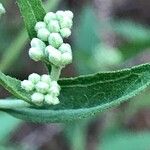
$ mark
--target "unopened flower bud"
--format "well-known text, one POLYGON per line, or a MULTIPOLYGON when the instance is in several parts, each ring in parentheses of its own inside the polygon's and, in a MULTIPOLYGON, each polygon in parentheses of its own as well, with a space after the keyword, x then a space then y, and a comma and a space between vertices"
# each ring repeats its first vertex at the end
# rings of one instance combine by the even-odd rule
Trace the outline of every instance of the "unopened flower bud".
POLYGON ((63 11, 57 11, 56 14, 57 19, 60 21, 62 21, 65 16, 65 12, 63 11))
POLYGON ((58 21, 56 20, 51 20, 48 24, 47 29, 48 27, 48 30, 52 33, 56 33, 60 31, 60 27, 58 21))
POLYGON ((38 48, 33 47, 29 49, 29 54, 30 58, 34 60, 34 61, 38 61, 42 59, 44 56, 43 51, 42 50, 38 48))
POLYGON ((72 29, 71 28, 73 24, 73 21, 68 17, 67 16, 63 18, 60 22, 61 29, 66 28, 72 29))
POLYGON ((46 83, 49 84, 51 83, 51 79, 49 75, 44 74, 44 75, 41 76, 41 81, 46 83))
POLYGON ((24 90, 28 91, 32 91, 34 89, 34 85, 31 81, 25 80, 21 82, 21 86, 24 90))
POLYGON ((71 30, 68 28, 64 28, 60 30, 60 33, 63 38, 68 38, 71 34, 71 30))
POLYGON ((37 37, 43 41, 47 41, 50 34, 49 30, 46 28, 42 28, 38 30, 37 37))
POLYGON ((70 53, 66 52, 62 54, 62 58, 61 61, 62 65, 66 65, 72 63, 72 53, 70 53))
POLYGON ((47 94, 45 97, 45 102, 50 105, 55 105, 60 103, 59 99, 56 97, 51 96, 53 95, 47 94))
POLYGON ((60 103, 59 99, 56 97, 54 97, 52 103, 54 105, 56 105, 60 103))
POLYGON ((31 41, 30 45, 32 46, 30 47, 36 47, 41 49, 45 49, 46 48, 46 44, 41 40, 37 38, 33 38, 31 41))
POLYGON ((44 95, 40 93, 36 92, 37 93, 34 93, 31 97, 32 102, 36 104, 37 105, 42 105, 44 101, 44 95))
POLYGON ((56 49, 50 45, 46 47, 45 52, 48 56, 49 61, 53 64, 57 66, 60 64, 61 60, 61 52, 56 49))
POLYGON ((43 94, 47 92, 48 92, 49 88, 49 84, 48 84, 44 82, 41 81, 39 82, 35 85, 36 90, 40 93, 44 93, 43 94))
POLYGON ((37 31, 42 28, 46 28, 46 23, 41 21, 39 22, 37 22, 35 26, 35 31, 39 32, 37 31))
POLYGON ((64 12, 66 13, 65 14, 71 19, 73 19, 74 16, 72 12, 68 10, 64 12))
POLYGON ((37 73, 33 73, 29 75, 28 80, 32 82, 33 84, 37 84, 40 80, 41 79, 40 75, 37 74, 37 73))
POLYGON ((59 33, 51 33, 49 37, 48 36, 48 41, 50 45, 56 48, 59 48, 63 42, 63 40, 59 33))
POLYGON ((59 96, 60 92, 60 87, 56 81, 52 81, 50 86, 49 93, 54 96, 54 97, 59 96))
POLYGON ((62 53, 69 52, 67 53, 72 53, 71 46, 69 44, 65 43, 63 43, 59 48, 58 50, 62 52, 62 53))
POLYGON ((45 102, 50 105, 53 103, 53 96, 51 94, 47 94, 46 96, 45 94, 45 102))
POLYGON ((51 20, 55 20, 56 18, 56 14, 52 12, 48 12, 45 16, 44 18, 44 22, 48 24, 51 20))

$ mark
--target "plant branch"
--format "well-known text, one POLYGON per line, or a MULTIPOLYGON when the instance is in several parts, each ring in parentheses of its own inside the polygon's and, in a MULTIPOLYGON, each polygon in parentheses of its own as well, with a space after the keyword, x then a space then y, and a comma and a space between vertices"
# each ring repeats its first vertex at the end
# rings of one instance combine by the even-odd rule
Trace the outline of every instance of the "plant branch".
POLYGON ((51 68, 51 77, 53 81, 58 81, 58 80, 60 76, 61 70, 63 68, 59 67, 58 67, 54 65, 52 65, 51 68))

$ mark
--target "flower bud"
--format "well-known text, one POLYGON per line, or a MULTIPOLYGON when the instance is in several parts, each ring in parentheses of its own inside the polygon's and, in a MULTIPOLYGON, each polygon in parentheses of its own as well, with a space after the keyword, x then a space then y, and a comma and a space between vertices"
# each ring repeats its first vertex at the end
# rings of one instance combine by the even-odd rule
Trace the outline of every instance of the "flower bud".
POLYGON ((53 20, 49 22, 47 27, 50 32, 52 33, 56 33, 60 31, 60 28, 59 24, 57 20, 53 20))
POLYGON ((36 47, 42 49, 42 50, 46 48, 46 44, 41 40, 37 38, 33 38, 31 41, 30 45, 32 46, 30 47, 36 47))
POLYGON ((46 28, 46 23, 41 21, 39 22, 37 22, 35 26, 35 31, 39 32, 37 31, 42 28, 46 28))
POLYGON ((60 33, 63 38, 68 38, 71 34, 71 30, 68 28, 64 28, 60 30, 60 33))
POLYGON ((45 96, 45 102, 50 105, 53 103, 53 96, 49 94, 48 94, 46 95, 45 96))
POLYGON ((2 4, 0 2, 0 15, 5 13, 6 11, 2 4))
POLYGON ((67 10, 66 12, 65 10, 65 14, 71 19, 73 19, 74 15, 73 15, 72 11, 67 10))
POLYGON ((51 20, 56 20, 56 14, 52 12, 48 12, 45 16, 44 18, 44 22, 48 24, 51 20))
POLYGON ((41 81, 46 83, 49 84, 51 83, 51 79, 49 75, 44 74, 44 75, 41 76, 41 81))
POLYGON ((43 41, 47 41, 50 34, 50 33, 47 28, 42 28, 38 30, 37 37, 43 41))
POLYGON ((50 45, 46 47, 45 52, 48 56, 49 61, 53 64, 57 66, 60 64, 61 60, 61 52, 56 49, 50 45))
POLYGON ((36 90, 40 93, 44 93, 43 94, 47 92, 48 92, 49 88, 49 85, 46 83, 41 81, 39 82, 35 85, 36 90))
POLYGON ((59 96, 60 92, 60 87, 56 81, 52 81, 50 87, 49 92, 52 96, 57 97, 55 96, 59 96))
POLYGON ((63 40, 59 33, 51 33, 49 37, 48 36, 48 41, 50 45, 56 48, 59 48, 63 42, 63 40))
POLYGON ((38 61, 42 59, 44 56, 43 51, 42 50, 38 48, 33 47, 29 49, 29 54, 30 58, 34 60, 34 61, 38 61))
POLYGON ((32 82, 33 84, 37 84, 40 80, 41 79, 40 75, 37 74, 37 73, 33 73, 29 75, 28 80, 32 82))
POLYGON ((34 89, 34 85, 31 81, 25 80, 21 82, 21 86, 24 90, 28 91, 32 91, 34 89))
POLYGON ((66 43, 67 44, 63 43, 59 48, 58 50, 62 52, 62 53, 69 52, 67 53, 72 53, 71 46, 70 45, 66 43))
POLYGON ((40 93, 36 93, 38 92, 34 93, 31 97, 32 102, 36 104, 37 105, 42 105, 44 101, 44 95, 40 93))
POLYGON ((56 105, 60 103, 59 99, 56 97, 54 97, 52 103, 54 105, 56 105))
POLYGON ((63 20, 63 19, 65 16, 65 12, 63 11, 57 11, 56 14, 56 16, 59 21, 63 20))
POLYGON ((59 99, 56 97, 51 96, 53 95, 47 94, 45 97, 45 102, 50 105, 55 105, 60 103, 59 99))
POLYGON ((66 52, 62 54, 61 64, 64 65, 66 65, 72 63, 72 53, 71 53, 66 52))
POLYGON ((64 17, 60 22, 61 29, 66 28, 72 29, 71 28, 73 24, 73 21, 68 17, 64 17))

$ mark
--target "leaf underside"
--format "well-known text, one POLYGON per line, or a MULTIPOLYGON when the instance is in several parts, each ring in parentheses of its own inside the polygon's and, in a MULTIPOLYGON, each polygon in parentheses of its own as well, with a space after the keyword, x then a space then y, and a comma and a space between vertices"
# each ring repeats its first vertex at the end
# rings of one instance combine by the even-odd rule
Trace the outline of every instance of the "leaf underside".
POLYGON ((29 35, 31 39, 34 37, 36 37, 36 33, 34 29, 35 25, 38 21, 42 21, 46 13, 42 5, 42 4, 41 0, 17 0, 17 3, 19 7, 21 13, 23 17, 24 22, 27 29, 29 35))
MULTIPOLYGON (((60 104, 55 106, 51 106, 47 108, 34 108, 36 107, 17 109, 12 109, 2 110, 18 118, 29 121, 42 123, 47 122, 63 122, 76 120, 87 117, 92 116, 106 109, 111 107, 116 106, 134 96, 144 89, 150 85, 150 64, 146 64, 129 69, 125 69, 120 71, 94 74, 95 75, 82 76, 74 78, 63 79, 58 82, 61 86, 60 104)), ((0 84, 3 86, 14 95, 19 98, 23 99, 30 102, 30 94, 25 93, 20 86, 20 81, 0 73, 0 84)))

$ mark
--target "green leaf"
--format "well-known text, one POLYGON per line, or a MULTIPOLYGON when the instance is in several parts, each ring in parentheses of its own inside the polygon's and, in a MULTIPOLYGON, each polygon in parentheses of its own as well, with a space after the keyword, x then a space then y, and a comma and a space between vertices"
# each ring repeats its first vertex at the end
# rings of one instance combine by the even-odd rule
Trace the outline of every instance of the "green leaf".
POLYGON ((36 22, 41 21, 42 21, 45 15, 45 11, 42 5, 42 4, 41 0, 17 0, 18 5, 20 9, 20 11, 23 17, 25 24, 26 27, 28 31, 30 38, 36 37, 36 33, 34 29, 34 27, 36 23, 36 22))
MULTIPOLYGON (((46 108, 34 108, 34 107, 19 109, 8 109, 4 111, 14 116, 28 121, 39 122, 60 122, 71 121, 83 118, 92 116, 108 108, 116 106, 137 94, 148 86, 150 85, 150 64, 146 64, 129 69, 125 69, 121 71, 104 73, 100 73, 93 75, 84 76, 73 78, 60 80, 59 83, 62 89, 61 94, 59 98, 61 102, 59 105, 53 106, 46 108)), ((2 85, 12 93, 21 98, 29 101, 29 93, 26 97, 26 93, 21 89, 20 85, 20 81, 7 76, 1 73, 0 76, 0 84, 2 85)))
POLYGON ((22 99, 23 99, 28 102, 29 102, 30 98, 30 94, 26 93, 21 87, 21 82, 18 80, 9 76, 7 76, 0 71, 0 85, 2 85, 2 86, 16 97, 22 99))

